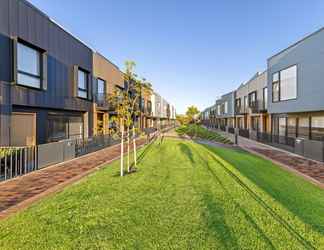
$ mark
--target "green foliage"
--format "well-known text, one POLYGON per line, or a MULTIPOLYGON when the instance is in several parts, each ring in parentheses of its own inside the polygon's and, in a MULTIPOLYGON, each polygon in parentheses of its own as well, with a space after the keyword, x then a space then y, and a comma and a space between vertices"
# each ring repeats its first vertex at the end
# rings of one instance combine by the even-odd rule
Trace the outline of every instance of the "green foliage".
POLYGON ((21 213, 6 220, 0 221, 0 249, 186 249, 322 249, 324 242, 323 216, 324 212, 324 191, 296 176, 263 159, 239 150, 207 147, 188 141, 165 139, 161 145, 157 142, 139 153, 141 169, 138 173, 129 175, 124 178, 116 178, 120 162, 115 162, 77 183, 68 187, 62 192, 47 198, 21 213))
POLYGON ((185 125, 189 124, 190 121, 186 115, 177 115, 176 118, 179 124, 181 125, 185 125))
POLYGON ((228 144, 232 144, 232 143, 228 138, 224 137, 217 133, 212 131, 210 131, 205 128, 198 125, 192 124, 188 125, 185 125, 180 127, 176 129, 176 132, 180 135, 187 135, 192 138, 197 138, 212 141, 220 143, 228 144))
POLYGON ((197 117, 200 112, 196 106, 189 106, 186 112, 186 116, 187 116, 190 122, 194 122, 195 121, 197 117))
POLYGON ((11 155, 13 153, 19 149, 13 148, 0 148, 0 158, 11 155))

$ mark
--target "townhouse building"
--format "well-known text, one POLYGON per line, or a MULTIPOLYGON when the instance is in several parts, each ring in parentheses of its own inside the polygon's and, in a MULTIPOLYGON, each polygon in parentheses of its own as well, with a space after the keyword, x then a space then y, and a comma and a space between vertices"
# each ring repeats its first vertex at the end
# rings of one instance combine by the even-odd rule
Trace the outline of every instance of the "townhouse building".
POLYGON ((216 111, 214 127, 218 128, 224 131, 228 131, 228 130, 232 131, 235 127, 235 114, 234 110, 235 96, 235 91, 226 94, 222 96, 217 100, 216 101, 216 111))
MULTIPOLYGON (((2 0, 0 4, 0 146, 30 146, 72 139, 78 139, 83 140, 93 136, 108 134, 111 129, 116 129, 113 118, 116 114, 115 108, 108 102, 108 97, 117 88, 123 91, 125 87, 123 72, 105 57, 74 36, 44 13, 25 0, 2 0)), ((140 101, 141 115, 136 122, 138 127, 142 129, 153 125, 154 116, 152 112, 154 107, 158 120, 169 120, 175 117, 175 110, 161 97, 157 96, 157 103, 153 105, 150 95, 143 94, 140 101)))
MULTIPOLYGON (((324 161, 324 87, 323 83, 324 79, 324 72, 321 67, 324 63, 323 45, 324 39, 324 27, 269 58, 267 61, 267 70, 262 73, 257 73, 252 79, 238 87, 235 91, 235 119, 234 124, 238 131, 239 135, 265 143, 317 160, 324 161)), ((225 101, 223 96, 216 102, 217 110, 216 114, 217 120, 217 127, 227 131, 233 125, 231 113, 224 115, 225 111, 229 109, 231 102, 230 100, 225 101)), ((210 114, 211 108, 207 108, 203 115, 205 124, 210 127, 213 127, 213 116, 210 114), (210 112, 208 116, 206 112, 210 112)))
POLYGON ((265 133, 269 132, 269 122, 270 120, 267 111, 268 90, 267 85, 267 72, 265 71, 262 73, 258 72, 247 82, 239 87, 236 91, 235 107, 236 127, 239 131, 239 134, 246 137, 250 137, 257 140, 258 133, 265 133))
POLYGON ((17 146, 41 144, 71 138, 85 138, 92 135, 92 77, 93 73, 92 66, 92 49, 69 33, 42 12, 25 0, 5 0, 0 2, 0 100, 1 104, 0 123, 0 145, 8 145, 17 146))
POLYGON ((94 85, 93 92, 93 121, 94 135, 100 135, 109 134, 111 129, 116 129, 116 126, 113 120, 113 117, 116 116, 115 108, 109 101, 109 95, 113 94, 116 88, 117 88, 123 91, 125 86, 124 83, 124 75, 122 71, 114 64, 105 57, 98 52, 93 52, 93 74, 94 76, 93 81, 94 85))
POLYGON ((324 122, 324 72, 322 68, 324 64, 323 44, 324 40, 324 29, 322 28, 273 56, 269 58, 267 62, 268 68, 268 84, 269 96, 268 111, 272 117, 272 134, 276 143, 287 146, 297 152, 316 159, 323 160, 324 122))

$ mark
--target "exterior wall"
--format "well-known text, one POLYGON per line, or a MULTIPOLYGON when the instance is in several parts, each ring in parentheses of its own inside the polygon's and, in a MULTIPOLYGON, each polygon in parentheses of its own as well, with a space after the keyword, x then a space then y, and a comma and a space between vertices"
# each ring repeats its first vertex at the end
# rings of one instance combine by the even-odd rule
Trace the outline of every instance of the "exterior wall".
MULTIPOLYGON (((10 92, 10 97, 6 105, 11 106, 29 108, 38 108, 42 110, 53 110, 78 111, 87 115, 88 119, 92 119, 91 109, 92 107, 91 98, 92 76, 92 53, 91 49, 57 25, 50 18, 40 11, 24 0, 4 0, 0 2, 0 50, 1 54, 0 63, 0 81, 11 83, 10 92), (20 39, 45 51, 47 58, 46 68, 47 70, 47 89, 33 89, 16 85, 14 75, 16 70, 12 67, 14 60, 12 45, 14 41, 12 38, 20 39), (89 73, 89 100, 77 98, 75 94, 74 74, 75 66, 80 67, 89 73)), ((8 136, 10 133, 10 119, 1 119, 1 128, 7 128, 8 136)), ((46 119, 46 115, 40 116, 39 125, 44 130, 46 119)), ((37 135, 37 143, 44 143, 44 131, 37 135)), ((84 134, 88 136, 92 134, 91 122, 84 134)))
POLYGON ((269 101, 268 112, 273 114, 276 113, 305 112, 321 110, 324 110, 324 104, 323 100, 324 86, 323 82, 324 76, 324 69, 323 71, 324 59, 323 47, 324 39, 324 29, 322 29, 292 46, 276 55, 268 59, 268 99, 269 101), (275 103, 272 103, 272 76, 274 73, 293 65, 297 65, 297 99, 275 103))
POLYGON ((223 118, 234 117, 234 109, 235 95, 235 91, 231 92, 222 96, 219 100, 216 101, 216 108, 217 106, 217 105, 221 105, 225 103, 226 101, 228 104, 228 112, 223 114, 217 114, 216 117, 219 118, 223 118))
POLYGON ((94 51, 93 56, 93 73, 96 78, 99 78, 105 81, 106 81, 106 93, 109 94, 113 93, 115 85, 116 86, 120 86, 118 87, 124 88, 124 78, 123 74, 117 66, 110 62, 110 61, 100 54, 94 51))

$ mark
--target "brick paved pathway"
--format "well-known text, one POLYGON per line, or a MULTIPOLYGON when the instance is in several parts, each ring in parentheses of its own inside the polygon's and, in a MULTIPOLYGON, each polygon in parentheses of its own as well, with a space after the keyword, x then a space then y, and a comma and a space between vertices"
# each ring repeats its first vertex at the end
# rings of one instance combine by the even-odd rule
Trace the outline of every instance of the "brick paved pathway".
MULTIPOLYGON (((281 166, 300 175, 319 186, 319 187, 324 188, 324 163, 319 162, 302 157, 291 153, 284 150, 278 149, 271 146, 254 141, 243 137, 238 137, 238 145, 242 148, 272 161, 276 164, 281 166)), ((222 131, 216 130, 214 131, 218 133, 228 137, 233 140, 233 135, 222 131)))
POLYGON ((283 150, 277 149, 273 147, 250 140, 245 138, 239 137, 239 146, 250 151, 254 152, 271 160, 280 165, 295 171, 296 172, 302 174, 305 178, 310 177, 310 179, 324 189, 324 163, 319 162, 302 157, 283 150))
MULTIPOLYGON (((110 147, 73 160, 68 162, 57 165, 33 172, 27 175, 16 178, 0 184, 0 219, 27 207, 32 203, 49 194, 62 189, 64 187, 80 179, 107 163, 119 157, 120 151, 120 145, 117 145, 110 147)), ((146 141, 145 139, 140 139, 136 142, 138 146, 144 145, 146 141)))

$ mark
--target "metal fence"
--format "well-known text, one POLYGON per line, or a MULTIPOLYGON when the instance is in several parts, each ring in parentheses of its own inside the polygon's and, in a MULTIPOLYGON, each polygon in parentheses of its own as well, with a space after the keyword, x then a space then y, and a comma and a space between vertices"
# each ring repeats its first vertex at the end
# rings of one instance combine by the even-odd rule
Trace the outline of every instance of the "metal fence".
POLYGON ((0 147, 0 181, 9 179, 29 173, 38 169, 37 158, 37 147, 33 146, 34 147, 0 147))
POLYGON ((249 138, 250 136, 250 131, 246 129, 239 129, 239 136, 246 137, 244 138, 249 138))

